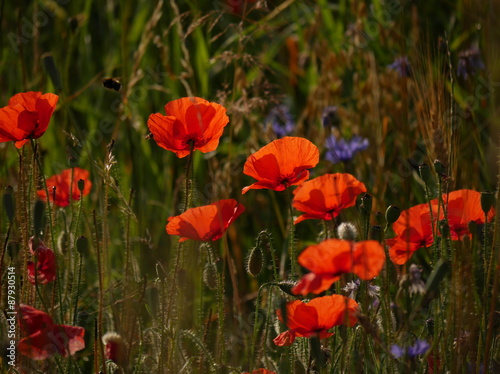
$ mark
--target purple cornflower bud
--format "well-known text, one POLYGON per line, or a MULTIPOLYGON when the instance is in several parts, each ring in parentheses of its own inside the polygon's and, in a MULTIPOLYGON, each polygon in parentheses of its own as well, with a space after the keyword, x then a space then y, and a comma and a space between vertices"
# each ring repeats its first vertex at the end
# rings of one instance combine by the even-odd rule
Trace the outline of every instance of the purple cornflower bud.
POLYGON ((402 56, 395 59, 393 63, 387 66, 388 68, 396 71, 399 73, 400 77, 407 77, 411 76, 412 72, 408 59, 406 56, 402 56))

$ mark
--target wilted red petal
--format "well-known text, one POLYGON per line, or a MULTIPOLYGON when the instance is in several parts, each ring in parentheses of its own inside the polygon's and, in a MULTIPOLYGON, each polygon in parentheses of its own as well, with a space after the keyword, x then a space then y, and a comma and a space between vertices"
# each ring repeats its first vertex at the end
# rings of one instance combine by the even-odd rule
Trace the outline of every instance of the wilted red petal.
POLYGON ((288 346, 292 345, 295 340, 295 335, 292 330, 288 330, 280 334, 275 338, 273 340, 274 344, 278 346, 288 346))
POLYGON ((181 236, 180 242, 190 239, 201 241, 213 241, 219 239, 227 229, 232 222, 245 210, 244 206, 233 199, 221 200, 209 205, 189 209, 185 212, 177 216, 169 217, 166 228, 167 234, 181 236))
POLYGON ((166 113, 166 117, 158 113, 151 114, 148 120, 148 126, 152 134, 154 139, 160 147, 174 152, 180 158, 187 156, 191 150, 191 146, 195 150, 199 150, 204 153, 214 151, 217 147, 225 126, 229 123, 229 119, 226 114, 226 109, 222 106, 197 97, 186 97, 167 103, 165 107, 166 113))
POLYGON ((243 173, 256 179, 257 182, 242 189, 242 193, 246 193, 249 189, 260 189, 264 188, 281 191, 292 185, 297 185, 309 178, 309 169, 313 168, 319 161, 319 152, 317 147, 307 139, 296 137, 283 137, 285 138, 275 140, 248 157, 244 165, 243 173))
POLYGON ((72 355, 85 347, 84 336, 85 330, 81 327, 54 324, 51 317, 47 314, 30 306, 21 304, 18 308, 21 330, 25 336, 19 341, 18 348, 21 353, 35 360, 40 360, 48 358, 57 353, 63 356, 72 355))
POLYGON ((334 174, 327 174, 310 180, 303 183, 294 190, 293 207, 302 212, 306 213, 296 219, 295 224, 306 219, 319 219, 330 220, 335 217, 344 209, 355 205, 357 196, 366 191, 365 185, 357 180, 354 176, 346 173, 338 173, 334 174))
POLYGON ((33 284, 37 283, 40 284, 46 284, 55 280, 56 278, 56 260, 55 253, 45 245, 42 241, 38 240, 38 247, 33 250, 34 238, 31 238, 29 242, 29 246, 31 254, 36 257, 36 272, 35 269, 35 262, 29 261, 27 262, 28 276, 29 281, 33 284), (36 275, 36 283, 35 280, 35 273, 36 275))
MULTIPOLYGON (((78 181, 83 179, 84 183, 83 194, 85 196, 89 194, 92 187, 92 183, 89 178, 90 174, 87 170, 76 167, 63 170, 61 174, 54 175, 46 180, 47 188, 49 192, 49 199, 57 205, 61 207, 69 206, 71 200, 80 200, 81 195, 78 186, 78 181), (71 197, 70 194, 70 185, 72 185, 71 192, 71 197), (54 198, 54 187, 55 189, 55 201, 54 198)), ((45 201, 47 200, 45 189, 37 190, 38 197, 45 201)))

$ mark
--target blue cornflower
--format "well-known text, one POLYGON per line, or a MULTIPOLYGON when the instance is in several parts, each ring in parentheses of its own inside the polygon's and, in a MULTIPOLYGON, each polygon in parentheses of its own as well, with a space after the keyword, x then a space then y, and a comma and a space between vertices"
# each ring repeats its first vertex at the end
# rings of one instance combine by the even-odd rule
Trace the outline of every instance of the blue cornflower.
POLYGON ((288 108, 286 105, 281 104, 273 108, 266 118, 265 121, 266 124, 270 124, 277 138, 282 138, 292 133, 295 127, 295 124, 288 108))
POLYGON ((325 156, 327 160, 333 163, 346 162, 352 160, 353 157, 357 152, 368 149, 369 142, 367 138, 363 138, 360 136, 355 136, 351 139, 347 141, 342 138, 339 140, 333 135, 326 139, 326 146, 327 150, 325 156))
POLYGON ((408 77, 412 74, 412 70, 407 57, 403 56, 404 57, 399 57, 395 59, 393 63, 387 66, 388 68, 396 71, 399 73, 400 77, 408 77))
POLYGON ((327 128, 335 127, 339 127, 340 123, 340 119, 338 116, 338 107, 336 106, 328 106, 323 110, 322 117, 322 122, 324 127, 327 128))
POLYGON ((400 358, 406 355, 409 357, 414 357, 425 354, 430 348, 430 344, 425 340, 417 339, 414 345, 407 348, 398 346, 397 344, 392 345, 390 350, 392 354, 395 358, 400 358))
POLYGON ((467 80, 469 74, 475 75, 478 70, 484 70, 485 66, 481 58, 480 51, 477 45, 473 45, 468 50, 462 51, 459 55, 459 59, 457 69, 457 76, 467 80))

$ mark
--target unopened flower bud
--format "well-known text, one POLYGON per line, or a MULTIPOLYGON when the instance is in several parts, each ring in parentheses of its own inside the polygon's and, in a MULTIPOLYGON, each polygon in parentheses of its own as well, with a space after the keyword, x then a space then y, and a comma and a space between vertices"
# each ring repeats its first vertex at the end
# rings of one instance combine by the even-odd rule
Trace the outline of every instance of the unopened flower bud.
POLYGON ((358 232, 356 228, 353 224, 348 222, 344 222, 339 225, 337 229, 337 234, 339 238, 339 239, 351 241, 356 241, 358 236, 358 232))
POLYGON ((486 214, 490 211, 492 206, 493 206, 495 199, 494 193, 492 192, 481 192, 481 200, 480 198, 482 211, 486 214))
POLYGON ((424 182, 425 184, 429 184, 431 180, 432 177, 430 167, 425 163, 421 163, 423 164, 419 165, 419 173, 421 178, 424 182))
POLYGON ((369 234, 369 238, 372 240, 376 240, 380 242, 382 241, 382 230, 381 226, 377 225, 372 225, 369 234))
POLYGON ((435 160, 434 163, 434 168, 437 174, 440 175, 444 174, 446 170, 446 168, 440 160, 435 160))
POLYGON ((77 183, 78 187, 79 190, 82 195, 83 193, 84 188, 85 184, 85 181, 83 179, 79 179, 77 183))
POLYGON ((370 215, 370 214, 372 210, 372 202, 373 198, 372 196, 368 194, 364 194, 361 199, 361 203, 360 207, 361 211, 365 216, 370 215))
POLYGON ((398 207, 394 205, 391 205, 387 208, 385 216, 388 225, 392 224, 397 221, 401 213, 401 209, 398 207))
POLYGON ((275 284, 277 286, 284 292, 289 295, 293 296, 297 296, 292 292, 293 287, 295 287, 297 283, 292 281, 282 281, 275 284))
POLYGON ((37 200, 35 203, 33 212, 34 216, 34 236, 39 236, 42 232, 43 227, 44 223, 44 213, 45 203, 41 200, 37 200))
POLYGON ((375 214, 375 218, 378 225, 382 226, 385 222, 385 217, 383 213, 379 211, 375 214))
POLYGON ((118 334, 114 332, 108 332, 102 336, 102 341, 105 346, 105 356, 107 360, 111 360, 119 365, 123 365, 125 356, 125 343, 123 338, 118 334))
POLYGON ((256 277, 262 272, 264 259, 263 261, 263 253, 260 247, 261 246, 255 246, 250 252, 247 259, 246 268, 248 274, 254 277, 256 277))
POLYGON ((446 221, 445 219, 439 221, 439 230, 442 236, 446 238, 450 236, 450 230, 449 226, 446 221))
POLYGON ((211 262, 207 262, 205 265, 203 272, 203 280, 205 284, 208 288, 212 290, 216 290, 217 288, 218 277, 216 264, 211 262))
POLYGON ((4 193, 3 198, 4 208, 6 212, 8 218, 10 222, 12 222, 15 216, 15 208, 13 196, 13 189, 11 186, 7 186, 4 193))
POLYGON ((76 248, 79 254, 83 256, 84 255, 88 252, 88 241, 86 237, 85 236, 81 236, 77 238, 76 243, 76 248))

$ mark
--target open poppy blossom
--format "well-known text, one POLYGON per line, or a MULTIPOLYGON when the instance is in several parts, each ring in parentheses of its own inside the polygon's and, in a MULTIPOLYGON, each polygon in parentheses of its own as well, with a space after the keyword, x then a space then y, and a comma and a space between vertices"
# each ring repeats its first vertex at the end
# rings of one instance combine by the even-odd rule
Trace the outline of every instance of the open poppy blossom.
MULTIPOLYGON (((80 190, 77 183, 82 179, 84 184, 83 193, 84 196, 88 195, 92 189, 92 184, 89 178, 90 173, 86 170, 76 167, 75 168, 66 169, 60 174, 54 175, 46 180, 47 188, 49 192, 49 199, 57 205, 61 207, 65 207, 69 205, 71 200, 80 200, 81 196, 80 190), (70 191, 70 185, 72 185, 71 192, 70 191)), ((45 201, 47 201, 45 189, 37 190, 38 197, 45 201)))
POLYGON ((44 244, 41 240, 37 239, 38 243, 37 248, 33 249, 35 238, 31 237, 29 241, 29 249, 31 254, 36 257, 36 262, 30 261, 27 262, 28 278, 32 284, 46 284, 52 282, 56 279, 56 260, 55 253, 44 244))
POLYGON ((173 152, 180 158, 187 156, 192 150, 199 150, 204 153, 214 151, 217 147, 225 126, 228 124, 229 120, 224 107, 216 103, 210 102, 204 99, 196 97, 186 97, 169 102, 165 105, 166 117, 159 113, 150 114, 147 125, 152 134, 154 139, 160 147, 173 152))
POLYGON ((298 263, 312 272, 306 274, 292 289, 292 293, 297 294, 306 295, 310 292, 316 294, 328 290, 333 283, 340 279, 341 274, 353 273, 363 280, 369 280, 377 276, 380 272, 385 262, 385 253, 383 248, 379 242, 372 240, 362 241, 357 243, 345 240, 333 239, 327 239, 319 244, 307 247, 298 257, 298 263))
POLYGON ((294 185, 298 185, 309 178, 309 169, 313 168, 319 161, 319 151, 317 147, 307 139, 298 137, 286 137, 275 140, 248 157, 244 165, 243 173, 256 179, 257 182, 249 186, 243 188, 242 193, 246 193, 249 189, 271 189, 277 191, 283 191, 288 187, 294 185))
MULTIPOLYGON (((392 262, 399 265, 405 264, 411 257, 416 250, 423 247, 430 247, 433 243, 433 226, 431 223, 429 204, 419 204, 402 212, 399 218, 392 226, 393 230, 396 234, 396 237, 386 240, 386 243, 390 246, 389 253, 392 262)), ((433 210, 434 218, 437 213, 437 205, 433 210)))
POLYGON ((55 94, 49 93, 43 95, 39 92, 31 92, 19 93, 11 97, 7 106, 0 109, 0 142, 14 141, 17 148, 21 148, 30 139, 35 139, 41 137, 46 131, 59 97, 55 94))
MULTIPOLYGON (((469 222, 473 221, 478 224, 484 224, 485 215, 481 207, 481 194, 475 190, 462 189, 443 195, 443 200, 447 207, 447 217, 452 241, 453 240, 460 240, 465 236, 470 237, 469 222)), ((492 207, 487 215, 488 221, 492 220, 495 215, 495 209, 492 207)), ((435 199, 431 202, 437 211, 438 200, 435 199)), ((444 218, 443 214, 440 219, 444 218)))
POLYGON ((333 174, 327 174, 310 180, 303 183, 294 190, 293 207, 300 211, 305 213, 297 218, 294 223, 296 224, 307 219, 319 219, 330 220, 339 215, 340 211, 344 209, 355 205, 357 196, 362 193, 367 191, 365 185, 350 174, 344 173, 337 173, 333 174))
POLYGON ((233 199, 221 200, 209 205, 189 209, 180 215, 168 218, 168 223, 166 227, 167 234, 180 236, 179 243, 188 239, 200 241, 214 241, 219 239, 227 229, 232 222, 238 218, 241 213, 245 210, 244 206, 233 199))
POLYGON ((347 297, 339 295, 333 295, 316 298, 307 303, 297 300, 287 303, 286 308, 286 321, 284 321, 281 310, 277 311, 278 318, 290 329, 280 334, 273 340, 276 345, 281 346, 288 346, 292 344, 296 337, 311 337, 315 336, 321 339, 329 337, 334 334, 327 331, 331 328, 340 325, 354 326, 357 322, 356 314, 359 307, 355 301, 347 297))
POLYGON ((69 355, 73 355, 77 352, 85 348, 84 336, 85 331, 82 327, 54 324, 52 318, 46 313, 27 305, 21 304, 18 308, 18 313, 21 330, 23 337, 18 344, 18 349, 20 353, 34 360, 42 360, 50 357, 57 353, 65 357, 69 355))

